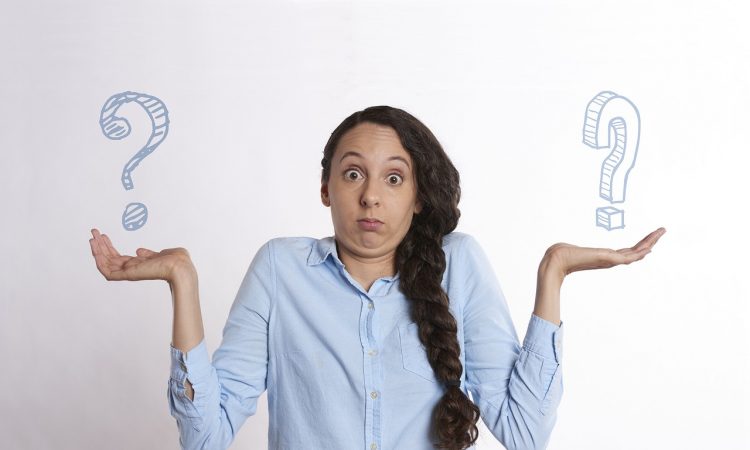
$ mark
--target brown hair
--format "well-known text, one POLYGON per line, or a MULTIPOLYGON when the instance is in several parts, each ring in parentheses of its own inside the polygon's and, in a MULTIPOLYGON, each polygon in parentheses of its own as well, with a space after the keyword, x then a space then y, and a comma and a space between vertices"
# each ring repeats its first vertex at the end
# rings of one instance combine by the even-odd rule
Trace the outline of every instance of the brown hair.
MULTIPOLYGON (((457 334, 457 323, 449 308, 449 299, 441 284, 446 265, 445 256, 442 246, 443 237, 455 229, 459 219, 460 182, 459 173, 432 132, 418 119, 401 109, 388 106, 372 106, 350 115, 333 131, 323 151, 321 183, 329 182, 332 157, 339 140, 346 131, 363 122, 369 122, 392 127, 398 135, 402 145, 412 158, 418 187, 417 196, 422 205, 422 211, 414 216, 410 228, 396 250, 396 269, 400 276, 399 289, 410 301, 411 320, 418 325, 419 338, 426 349, 428 359, 438 379, 443 382, 460 379, 463 371, 457 334)), ((449 385, 432 412, 432 436, 436 436, 435 447, 441 449, 462 450, 471 446, 478 437, 477 423, 480 417, 480 410, 457 385, 449 385)))

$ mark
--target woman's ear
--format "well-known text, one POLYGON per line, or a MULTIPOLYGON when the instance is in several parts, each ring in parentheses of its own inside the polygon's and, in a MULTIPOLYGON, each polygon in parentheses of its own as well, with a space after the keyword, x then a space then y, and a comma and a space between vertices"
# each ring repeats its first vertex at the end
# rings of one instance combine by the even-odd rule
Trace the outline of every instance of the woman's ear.
POLYGON ((321 188, 321 200, 324 206, 329 207, 330 207, 330 203, 328 190, 328 186, 326 183, 322 183, 321 188))

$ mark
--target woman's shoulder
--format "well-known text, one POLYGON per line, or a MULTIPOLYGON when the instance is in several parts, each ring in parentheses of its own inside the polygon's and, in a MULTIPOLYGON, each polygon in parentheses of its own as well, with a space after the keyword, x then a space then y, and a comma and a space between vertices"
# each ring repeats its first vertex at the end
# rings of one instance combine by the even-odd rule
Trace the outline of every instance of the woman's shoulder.
POLYGON ((308 236, 281 236, 268 239, 264 245, 269 247, 269 250, 273 253, 286 253, 298 251, 309 252, 311 248, 321 245, 331 238, 330 237, 320 238, 316 238, 308 236))
POLYGON ((286 247, 305 246, 309 246, 320 239, 308 236, 280 236, 271 238, 266 242, 272 242, 272 245, 279 247, 286 247))
POLYGON ((477 242, 473 235, 465 232, 453 231, 443 237, 443 247, 446 251, 455 249, 463 246, 469 244, 477 244, 477 242))
POLYGON ((443 237, 443 249, 448 259, 455 262, 457 259, 462 264, 468 264, 468 262, 479 259, 481 260, 486 258, 486 253, 481 243, 474 235, 470 233, 454 231, 443 237))
POLYGON ((309 264, 323 259, 332 251, 332 247, 335 246, 335 241, 333 236, 318 238, 307 236, 282 236, 268 239, 263 246, 276 262, 281 261, 285 263, 289 262, 290 260, 305 261, 309 264))

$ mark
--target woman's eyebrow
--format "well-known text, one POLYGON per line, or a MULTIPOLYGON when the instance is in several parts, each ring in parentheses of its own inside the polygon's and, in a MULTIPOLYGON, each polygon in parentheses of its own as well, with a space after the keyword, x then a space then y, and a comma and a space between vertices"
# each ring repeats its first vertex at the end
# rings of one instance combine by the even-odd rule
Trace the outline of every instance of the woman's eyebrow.
MULTIPOLYGON (((350 156, 354 156, 362 158, 362 156, 360 153, 353 151, 349 151, 345 153, 344 153, 340 159, 340 163, 345 157, 350 156)), ((410 165, 407 160, 400 156, 392 156, 387 159, 388 161, 395 160, 399 160, 403 162, 407 167, 411 168, 410 165)))

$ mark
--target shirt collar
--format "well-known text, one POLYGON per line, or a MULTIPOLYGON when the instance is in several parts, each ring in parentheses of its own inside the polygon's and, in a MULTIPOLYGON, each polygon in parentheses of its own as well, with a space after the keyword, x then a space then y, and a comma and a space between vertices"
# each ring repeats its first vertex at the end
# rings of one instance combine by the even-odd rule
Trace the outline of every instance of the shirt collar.
MULTIPOLYGON (((319 264, 325 261, 329 255, 332 255, 334 261, 339 268, 344 269, 344 264, 340 259, 337 252, 335 237, 333 236, 329 236, 324 238, 318 239, 315 241, 307 260, 308 267, 319 264)), ((396 273, 393 277, 382 277, 385 279, 391 281, 395 281, 400 278, 400 274, 396 273)))
POLYGON ((336 248, 335 239, 332 235, 327 237, 322 238, 315 241, 307 260, 307 264, 310 266, 319 264, 325 261, 330 254, 334 254, 334 260, 340 267, 344 266, 338 256, 336 248))

